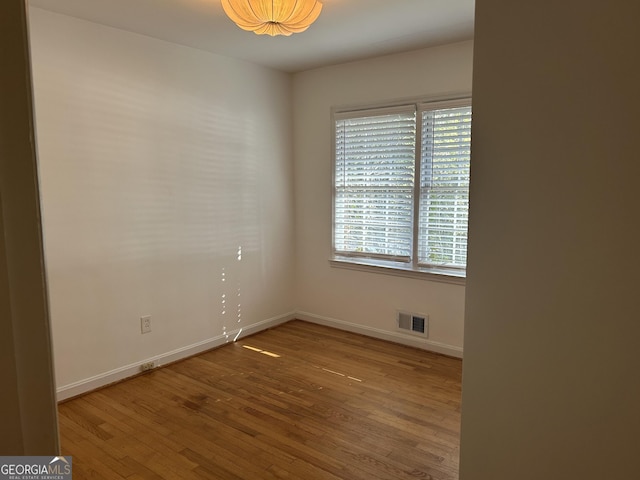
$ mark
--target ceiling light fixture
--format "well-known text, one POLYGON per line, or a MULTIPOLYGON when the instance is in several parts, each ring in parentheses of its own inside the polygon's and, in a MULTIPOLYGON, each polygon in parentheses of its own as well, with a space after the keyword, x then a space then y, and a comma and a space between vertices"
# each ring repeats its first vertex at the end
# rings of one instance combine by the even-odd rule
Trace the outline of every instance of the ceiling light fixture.
POLYGON ((289 36, 293 33, 299 33, 305 31, 319 16, 323 5, 317 0, 221 0, 222 6, 227 16, 242 29, 259 34, 267 34, 272 36, 281 35, 289 36))

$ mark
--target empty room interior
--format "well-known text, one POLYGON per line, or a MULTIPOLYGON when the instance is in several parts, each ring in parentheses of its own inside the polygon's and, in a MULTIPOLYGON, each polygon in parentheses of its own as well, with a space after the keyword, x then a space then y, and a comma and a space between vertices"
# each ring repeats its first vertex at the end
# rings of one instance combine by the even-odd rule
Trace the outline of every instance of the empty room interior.
POLYGON ((312 25, 272 21, 251 30, 233 14, 256 15, 259 0, 12 0, 0 9, 3 21, 4 64, 0 194, 0 296, 2 307, 3 418, 7 433, 0 442, 0 455, 66 455, 73 458, 74 478, 365 479, 509 480, 520 479, 629 479, 640 470, 637 437, 640 433, 637 287, 640 203, 633 191, 640 172, 637 152, 640 8, 635 2, 616 0, 597 7, 570 0, 545 6, 500 0, 310 0, 300 16, 312 25))

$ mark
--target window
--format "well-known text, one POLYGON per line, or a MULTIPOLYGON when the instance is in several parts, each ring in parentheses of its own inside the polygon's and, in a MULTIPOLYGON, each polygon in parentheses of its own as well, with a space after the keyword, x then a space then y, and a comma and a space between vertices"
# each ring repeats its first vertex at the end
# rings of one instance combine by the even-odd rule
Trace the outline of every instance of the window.
POLYGON ((470 99, 442 102, 420 103, 368 110, 334 112, 335 139, 333 256, 336 260, 463 277, 466 268, 471 120, 470 99))

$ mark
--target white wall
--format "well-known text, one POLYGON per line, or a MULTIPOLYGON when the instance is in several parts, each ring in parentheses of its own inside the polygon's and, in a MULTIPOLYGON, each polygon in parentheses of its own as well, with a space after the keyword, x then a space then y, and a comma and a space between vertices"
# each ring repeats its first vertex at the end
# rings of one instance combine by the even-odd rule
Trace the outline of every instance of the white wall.
POLYGON ((49 276, 57 381, 64 397, 135 372, 140 362, 160 356, 167 361, 234 337, 240 327, 245 333, 258 322, 287 319, 294 308, 294 250, 291 136, 291 83, 288 75, 243 62, 32 8, 31 13, 36 105, 47 263, 49 276), (153 333, 141 335, 139 317, 152 315, 153 333))
POLYGON ((638 274, 640 267, 640 202, 638 197, 640 112, 639 2, 633 1, 586 2, 574 0, 544 4, 506 0, 478 0, 476 4, 470 238, 466 307, 461 450, 461 480, 598 479, 624 480, 638 477, 640 425, 638 274))
POLYGON ((297 259, 296 276, 298 309, 302 318, 400 341, 407 339, 396 335, 395 317, 397 308, 431 315, 430 348, 460 355, 463 340, 464 286, 329 267, 331 248, 331 133, 330 110, 332 106, 358 105, 412 97, 471 92, 473 43, 465 42, 445 46, 302 72, 294 76, 294 139, 297 259))

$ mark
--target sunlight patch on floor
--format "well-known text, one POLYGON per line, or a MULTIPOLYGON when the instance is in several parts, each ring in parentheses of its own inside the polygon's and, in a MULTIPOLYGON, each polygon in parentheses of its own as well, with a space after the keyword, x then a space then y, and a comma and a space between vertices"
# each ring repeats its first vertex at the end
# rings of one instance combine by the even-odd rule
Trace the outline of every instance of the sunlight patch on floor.
POLYGON ((253 347, 249 345, 243 345, 242 344, 243 348, 259 353, 275 358, 280 358, 280 355, 276 354, 275 353, 260 349, 260 348, 253 347))

